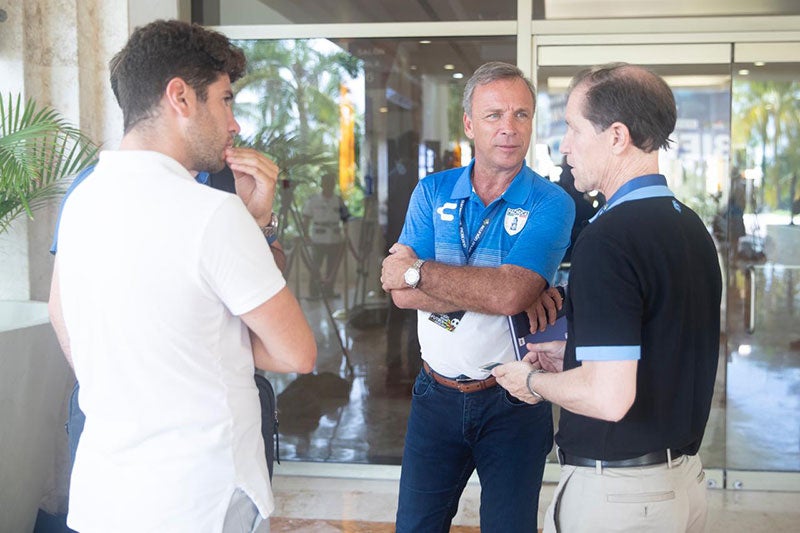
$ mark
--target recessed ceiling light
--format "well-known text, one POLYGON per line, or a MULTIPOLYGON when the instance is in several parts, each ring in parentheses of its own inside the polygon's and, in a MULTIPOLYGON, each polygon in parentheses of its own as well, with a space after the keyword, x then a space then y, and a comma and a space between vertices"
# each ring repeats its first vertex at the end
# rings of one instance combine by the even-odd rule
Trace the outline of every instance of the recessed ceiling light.
POLYGON ((746 76, 750 74, 750 71, 747 69, 740 69, 738 72, 738 74, 742 76, 746 76))
POLYGON ((431 44, 431 41, 429 40, 420 40, 419 43, 422 44, 431 44))
POLYGON ((442 67, 446 70, 454 70, 455 68, 456 67, 452 64, 446 64, 442 67))
POLYGON ((462 79, 464 76, 464 74, 459 72, 457 72, 452 75, 452 77, 455 79, 462 79))
POLYGON ((387 113, 388 111, 388 107, 387 107, 383 106, 385 107, 380 107, 379 110, 380 113, 387 113))
POLYGON ((752 345, 740 345, 737 350, 739 355, 746 356, 747 356, 751 355, 752 351, 752 345))
POLYGON ((754 65, 758 67, 761 67, 765 65, 765 62, 763 61, 758 61, 754 62, 754 65))

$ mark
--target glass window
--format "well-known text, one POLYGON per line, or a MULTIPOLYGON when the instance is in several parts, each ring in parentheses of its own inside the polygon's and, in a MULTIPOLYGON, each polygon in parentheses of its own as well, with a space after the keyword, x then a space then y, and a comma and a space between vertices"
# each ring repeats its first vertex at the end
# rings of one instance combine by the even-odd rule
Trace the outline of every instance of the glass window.
POLYGON ((242 141, 268 152, 283 169, 276 207, 281 222, 280 240, 287 253, 286 278, 316 333, 320 355, 314 375, 270 375, 279 397, 282 459, 399 464, 413 381, 421 364, 416 332, 416 312, 397 309, 379 287, 380 263, 399 236, 410 196, 419 179, 441 169, 467 164, 472 152, 463 131, 461 99, 466 78, 482 63, 489 60, 516 61, 515 39, 505 38, 418 39, 262 40, 237 41, 248 57, 248 74, 235 84, 237 117, 242 128, 242 141))
MULTIPOLYGON (((800 424, 800 361, 797 356, 800 345, 800 218, 800 189, 797 169, 800 163, 800 63, 792 61, 797 55, 780 53, 798 47, 797 43, 766 44, 777 55, 789 55, 781 61, 755 54, 750 61, 733 64, 732 107, 733 146, 730 196, 721 213, 719 228, 720 243, 727 252, 727 382, 726 395, 727 417, 727 467, 733 470, 800 471, 800 424)), ((743 478, 737 473, 729 476, 734 483, 743 478)))
MULTIPOLYGON (((659 165, 679 199, 691 207, 710 225, 718 211, 722 193, 727 191, 730 144, 730 74, 728 65, 659 65, 650 67, 664 77, 674 91, 678 112, 676 128, 670 139, 674 142, 670 150, 660 152, 659 165)), ((563 161, 558 148, 566 127, 563 120, 566 103, 566 90, 571 78, 579 69, 575 67, 547 67, 539 70, 539 92, 537 114, 537 142, 547 147, 537 149, 536 168, 545 175, 560 172, 551 170, 563 161)))
MULTIPOLYGON (((660 150, 659 167, 678 198, 698 213, 710 229, 724 207, 729 184, 728 162, 730 153, 730 65, 703 64, 699 65, 658 65, 649 67, 665 78, 672 89, 676 100, 678 115, 676 128, 671 137, 673 143, 669 151, 660 150)), ((579 66, 563 67, 541 67, 538 72, 537 143, 535 167, 542 174, 557 182, 568 191, 576 203, 576 218, 572 233, 572 243, 605 200, 595 191, 584 193, 575 189, 569 167, 565 165, 558 150, 566 128, 564 120, 568 86, 572 76, 580 70, 579 66)), ((726 458, 725 445, 725 412, 719 392, 712 407, 701 452, 705 466, 715 468, 724 467, 726 458)), ((718 390, 724 390, 725 373, 719 370, 717 377, 718 390)))
POLYGON ((664 2, 629 0, 625 1, 613 0, 539 0, 534 3, 534 19, 588 19, 621 18, 674 17, 788 15, 800 15, 800 4, 793 0, 763 0, 757 3, 750 0, 674 0, 670 2, 664 2))
POLYGON ((343 23, 401 22, 476 21, 515 20, 517 0, 498 0, 491 2, 479 0, 270 0, 192 0, 192 17, 194 21, 209 25, 264 24, 282 24, 297 23, 310 24, 343 23))

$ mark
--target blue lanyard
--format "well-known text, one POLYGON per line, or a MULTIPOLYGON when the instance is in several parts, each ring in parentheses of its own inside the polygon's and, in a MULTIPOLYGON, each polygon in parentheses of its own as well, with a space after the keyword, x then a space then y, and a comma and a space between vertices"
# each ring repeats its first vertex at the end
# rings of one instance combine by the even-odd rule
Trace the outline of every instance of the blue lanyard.
POLYGON ((495 204, 487 215, 483 220, 468 246, 466 237, 464 217, 464 206, 467 199, 461 199, 459 206, 459 231, 462 250, 465 256, 468 265, 471 257, 471 256, 484 234, 486 229, 497 211, 501 203, 502 199, 497 199, 495 204))

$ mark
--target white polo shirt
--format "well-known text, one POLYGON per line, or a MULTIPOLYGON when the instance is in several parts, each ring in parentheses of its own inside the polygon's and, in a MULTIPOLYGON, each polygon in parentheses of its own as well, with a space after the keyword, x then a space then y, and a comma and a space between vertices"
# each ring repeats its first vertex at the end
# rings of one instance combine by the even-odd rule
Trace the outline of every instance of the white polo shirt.
POLYGON ((58 261, 63 315, 70 341, 76 374, 81 386, 79 402, 87 417, 72 475, 68 524, 81 533, 135 531, 183 532, 220 531, 231 496, 237 487, 249 495, 266 518, 273 508, 260 425, 260 406, 253 378, 254 366, 248 330, 238 317, 273 297, 285 284, 260 231, 238 197, 198 184, 178 162, 157 152, 105 151, 93 173, 67 199, 60 224, 58 261))
POLYGON ((340 197, 335 194, 328 198, 318 193, 309 198, 303 209, 303 215, 311 218, 311 222, 309 230, 311 241, 316 244, 337 244, 342 241, 341 220, 341 211, 343 203, 340 197))

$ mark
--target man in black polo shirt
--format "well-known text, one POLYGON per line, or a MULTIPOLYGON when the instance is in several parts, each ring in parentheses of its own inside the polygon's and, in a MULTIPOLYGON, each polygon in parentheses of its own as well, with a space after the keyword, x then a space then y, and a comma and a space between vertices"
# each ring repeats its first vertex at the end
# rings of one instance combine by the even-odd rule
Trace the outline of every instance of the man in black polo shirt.
POLYGON ((585 70, 573 79, 566 111, 567 132, 560 147, 572 168, 578 191, 600 190, 609 201, 579 236, 573 250, 567 297, 568 341, 527 346, 532 351, 524 361, 506 364, 493 370, 501 385, 526 402, 552 401, 562 407, 557 441, 562 468, 560 482, 545 519, 544 532, 653 531, 703 531, 706 514, 706 496, 701 462, 697 456, 709 414, 718 360, 721 277, 715 246, 699 217, 674 197, 658 167, 658 148, 667 148, 677 118, 673 92, 660 77, 644 68, 618 63, 585 70))

